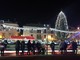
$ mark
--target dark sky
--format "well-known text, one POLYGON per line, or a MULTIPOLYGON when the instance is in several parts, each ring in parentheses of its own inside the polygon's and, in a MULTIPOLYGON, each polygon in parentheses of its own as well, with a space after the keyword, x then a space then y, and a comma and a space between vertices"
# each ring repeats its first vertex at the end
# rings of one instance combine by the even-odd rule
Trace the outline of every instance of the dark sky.
POLYGON ((2 0, 4 1, 0 1, 0 19, 8 20, 8 19, 13 22, 16 21, 20 24, 18 25, 22 25, 20 26, 31 23, 36 24, 34 23, 39 24, 37 23, 46 24, 50 24, 53 28, 55 24, 55 23, 58 13, 62 10, 65 14, 67 17, 69 26, 75 26, 75 27, 80 25, 80 4, 79 0, 73 1, 69 0, 71 1, 67 0, 68 1, 64 0, 53 0, 53 2, 47 1, 38 1, 40 0, 36 1, 25 1, 21 0, 23 1, 19 1, 13 0, 14 1, 10 0, 4 0, 6 1, 2 0))

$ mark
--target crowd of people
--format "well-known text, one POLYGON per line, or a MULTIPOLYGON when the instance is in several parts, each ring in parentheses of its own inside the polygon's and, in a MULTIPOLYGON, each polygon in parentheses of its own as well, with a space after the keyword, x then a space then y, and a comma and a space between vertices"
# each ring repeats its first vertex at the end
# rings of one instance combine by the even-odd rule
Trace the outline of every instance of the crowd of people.
MULTIPOLYGON (((47 44, 42 43, 38 41, 36 43, 35 41, 31 42, 29 39, 26 45, 24 40, 20 41, 18 39, 15 43, 16 56, 17 55, 19 55, 19 51, 23 51, 21 53, 21 55, 24 55, 24 51, 27 50, 27 55, 30 55, 32 52, 33 55, 38 54, 39 55, 40 54, 44 55, 48 52, 47 51, 48 46, 50 46, 51 50, 52 50, 52 54, 56 54, 54 53, 55 51, 55 44, 53 40, 49 45, 47 44), (26 48, 27 48, 27 49, 26 50, 26 48)), ((61 53, 62 54, 66 54, 67 52, 67 50, 71 48, 71 49, 75 55, 76 53, 77 55, 77 46, 78 46, 76 42, 74 41, 72 41, 69 45, 64 41, 60 41, 59 44, 59 50, 61 53)), ((7 44, 7 40, 6 40, 2 43, 1 43, 0 47, 2 45, 4 47, 0 48, 2 56, 4 53, 5 48, 6 49, 8 42, 7 44)))
POLYGON ((73 54, 77 54, 77 51, 78 45, 76 41, 71 41, 69 45, 64 41, 61 41, 60 46, 60 50, 62 55, 63 53, 66 54, 67 52, 67 50, 72 50, 73 54))
POLYGON ((21 41, 17 40, 15 45, 16 53, 17 54, 19 54, 20 49, 22 52, 21 54, 24 54, 25 48, 26 46, 27 50, 27 55, 30 55, 30 51, 31 52, 35 55, 37 50, 38 54, 45 54, 45 45, 42 44, 38 41, 36 44, 34 40, 32 44, 30 40, 27 42, 27 43, 26 45, 24 40, 20 42, 21 41))

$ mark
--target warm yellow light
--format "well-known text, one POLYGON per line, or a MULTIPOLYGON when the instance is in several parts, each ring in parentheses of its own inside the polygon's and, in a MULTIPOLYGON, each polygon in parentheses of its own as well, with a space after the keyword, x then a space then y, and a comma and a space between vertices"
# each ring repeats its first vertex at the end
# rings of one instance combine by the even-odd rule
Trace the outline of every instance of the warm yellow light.
POLYGON ((52 35, 48 35, 48 40, 52 40, 54 39, 50 36, 52 35))
POLYGON ((51 35, 48 35, 48 39, 51 39, 51 35))
POLYGON ((2 35, 0 35, 0 38, 2 38, 2 35))
POLYGON ((57 40, 53 37, 50 36, 52 35, 48 35, 47 39, 48 37, 48 41, 49 40, 53 41, 51 40, 57 40))

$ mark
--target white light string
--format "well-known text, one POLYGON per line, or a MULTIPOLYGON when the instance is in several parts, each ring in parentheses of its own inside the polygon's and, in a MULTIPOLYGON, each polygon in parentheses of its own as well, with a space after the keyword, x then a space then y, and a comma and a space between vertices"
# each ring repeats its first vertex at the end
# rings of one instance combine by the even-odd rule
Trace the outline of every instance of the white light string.
MULTIPOLYGON (((12 29, 13 27, 13 29, 22 30, 33 30, 31 29, 36 30, 43 30, 47 28, 35 28, 37 29, 33 28, 24 28, 20 27, 8 26, 4 24, 3 25, 4 28, 8 28, 12 29)), ((68 31, 60 30, 53 28, 51 28, 49 29, 57 32, 70 33, 76 33, 80 32, 80 31, 68 31)))

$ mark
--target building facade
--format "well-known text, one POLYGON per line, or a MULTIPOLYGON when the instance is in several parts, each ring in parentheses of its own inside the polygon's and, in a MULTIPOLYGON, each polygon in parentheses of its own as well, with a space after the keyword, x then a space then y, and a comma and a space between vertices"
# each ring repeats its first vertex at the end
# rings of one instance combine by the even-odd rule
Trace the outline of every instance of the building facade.
POLYGON ((18 24, 14 23, 7 22, 1 23, 0 24, 0 39, 6 38, 4 39, 10 39, 12 35, 13 36, 18 36, 19 32, 15 29, 11 28, 13 29, 7 28, 5 28, 1 25, 4 24, 9 26, 13 26, 18 27, 18 24))
MULTIPOLYGON (((45 27, 48 29, 44 29, 44 25, 43 27, 33 26, 24 26, 22 27, 27 29, 28 30, 23 30, 23 34, 21 36, 32 36, 36 39, 34 40, 50 40, 48 41, 56 40, 54 33, 54 32, 49 29, 49 27, 45 27), (38 30, 38 28, 39 28, 39 29, 38 30)), ((10 39, 12 35, 13 36, 20 36, 20 32, 22 30, 19 30, 12 27, 18 27, 19 27, 17 23, 5 22, 1 24, 0 25, 0 39, 6 38, 4 39, 10 39), (3 24, 7 26, 13 26, 11 27, 13 28, 8 28, 10 27, 6 28, 1 25, 3 24)))
POLYGON ((30 30, 24 30, 23 32, 23 36, 32 36, 37 40, 50 40, 48 41, 56 40, 54 32, 50 30, 46 31, 48 30, 43 28, 45 27, 39 27, 27 26, 23 26, 23 28, 26 28, 30 30), (37 29, 37 28, 41 28, 42 29, 37 29), (38 30, 35 30, 36 29, 38 30))

